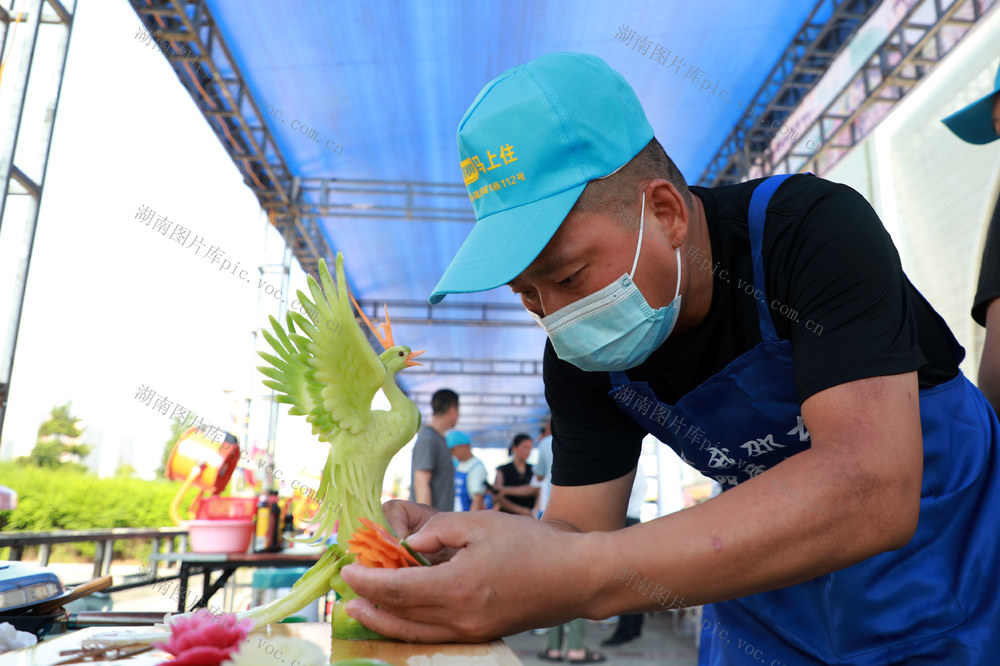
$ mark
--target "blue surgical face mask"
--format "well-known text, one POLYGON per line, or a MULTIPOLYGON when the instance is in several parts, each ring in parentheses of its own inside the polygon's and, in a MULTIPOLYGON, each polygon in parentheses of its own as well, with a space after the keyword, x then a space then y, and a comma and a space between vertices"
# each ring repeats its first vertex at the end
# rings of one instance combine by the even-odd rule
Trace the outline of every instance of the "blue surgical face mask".
POLYGON ((626 370, 640 365, 666 340, 675 325, 681 306, 679 291, 681 275, 681 263, 679 247, 676 252, 678 269, 677 287, 673 301, 663 308, 652 309, 633 280, 641 249, 644 227, 644 209, 645 197, 643 197, 637 248, 631 271, 597 292, 572 303, 549 315, 541 318, 531 313, 548 335, 558 357, 585 371, 626 370))

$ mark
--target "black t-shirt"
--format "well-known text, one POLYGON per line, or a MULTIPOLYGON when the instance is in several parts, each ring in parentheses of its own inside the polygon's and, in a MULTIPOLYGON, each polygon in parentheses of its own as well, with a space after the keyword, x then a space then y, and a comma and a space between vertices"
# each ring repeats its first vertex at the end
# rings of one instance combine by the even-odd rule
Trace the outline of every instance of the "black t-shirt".
MULTIPOLYGON (((532 466, 526 463, 526 470, 523 474, 516 468, 513 462, 498 467, 497 471, 502 475, 504 487, 513 487, 530 485, 532 474, 532 466)), ((534 497, 510 496, 506 498, 515 504, 531 509, 534 507, 536 498, 534 497)))
POLYGON ((982 260, 978 285, 972 310, 972 316, 976 322, 985 327, 986 311, 989 303, 1000 296, 1000 197, 998 197, 988 229, 982 260))
MULTIPOLYGON (((791 340, 798 402, 826 388, 862 378, 918 371, 920 389, 934 386, 955 377, 963 353, 944 322, 904 276, 895 247, 872 207, 854 189, 813 176, 797 175, 784 182, 769 202, 764 231, 763 254, 767 301, 778 338, 791 340)), ((631 381, 646 381, 662 401, 672 404, 761 341, 756 305, 748 227, 748 209, 753 188, 762 181, 756 181, 716 188, 690 187, 703 202, 711 245, 712 262, 706 261, 704 247, 682 246, 682 271, 705 270, 713 273, 711 307, 704 320, 693 329, 674 333, 641 365, 628 371, 631 381)), ((585 485, 617 479, 635 467, 645 431, 621 411, 608 396, 611 386, 608 372, 585 372, 558 358, 547 340, 543 368, 546 396, 552 415, 554 485, 585 485)))

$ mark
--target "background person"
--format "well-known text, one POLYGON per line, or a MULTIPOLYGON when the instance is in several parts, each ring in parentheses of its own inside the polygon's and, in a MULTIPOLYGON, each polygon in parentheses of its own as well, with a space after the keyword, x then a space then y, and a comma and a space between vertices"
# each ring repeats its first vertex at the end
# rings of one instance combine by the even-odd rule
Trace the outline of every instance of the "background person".
POLYGON ((454 470, 451 453, 446 443, 445 434, 455 426, 459 417, 459 396, 451 389, 441 389, 433 394, 431 402, 432 412, 431 422, 420 430, 412 452, 411 469, 411 501, 430 506, 439 511, 452 511, 454 507, 455 488, 454 483, 454 470))
POLYGON ((533 510, 538 492, 538 488, 531 485, 532 477, 532 467, 527 461, 533 446, 531 437, 524 433, 520 433, 514 437, 508 452, 514 457, 511 462, 497 468, 494 486, 497 492, 497 502, 502 512, 534 517, 533 510))
MULTIPOLYGON (((644 613, 620 614, 618 623, 612 635, 600 644, 604 646, 614 646, 629 642, 641 636, 641 630, 644 618, 644 613)), ((625 525, 627 527, 641 523, 641 508, 645 502, 646 490, 646 475, 641 464, 636 467, 636 473, 626 512, 625 525)))
POLYGON ((487 493, 486 485, 487 471, 484 463, 471 453, 471 439, 466 433, 452 429, 446 436, 446 442, 457 464, 455 471, 455 511, 476 511, 492 508, 492 499, 487 493))
MULTIPOLYGON (((998 196, 989 225, 981 263, 980 274, 971 315, 975 321, 987 329, 978 375, 978 387, 988 399, 996 412, 1000 415, 1000 196, 998 196)), ((972 144, 985 144, 993 142, 1000 138, 1000 68, 997 69, 993 91, 942 121, 961 139, 972 144)))
POLYGON ((540 431, 540 438, 537 444, 538 455, 534 470, 534 484, 540 489, 534 509, 536 517, 541 518, 548 500, 551 489, 552 441, 550 419, 546 420, 540 431))

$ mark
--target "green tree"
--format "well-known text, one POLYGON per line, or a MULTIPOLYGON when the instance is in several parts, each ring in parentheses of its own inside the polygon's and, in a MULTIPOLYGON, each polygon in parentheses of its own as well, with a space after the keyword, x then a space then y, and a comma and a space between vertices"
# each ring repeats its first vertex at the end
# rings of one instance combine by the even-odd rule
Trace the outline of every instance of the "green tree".
POLYGON ((39 429, 38 434, 39 438, 51 435, 64 435, 70 438, 79 438, 82 434, 82 430, 79 429, 76 424, 80 419, 71 415, 70 412, 71 402, 64 405, 54 407, 51 411, 49 419, 42 423, 39 429))
POLYGON ((39 428, 36 444, 26 461, 39 467, 54 468, 68 465, 80 469, 85 469, 82 461, 90 452, 90 446, 79 441, 83 431, 76 425, 81 419, 70 414, 71 402, 53 408, 48 419, 39 428))

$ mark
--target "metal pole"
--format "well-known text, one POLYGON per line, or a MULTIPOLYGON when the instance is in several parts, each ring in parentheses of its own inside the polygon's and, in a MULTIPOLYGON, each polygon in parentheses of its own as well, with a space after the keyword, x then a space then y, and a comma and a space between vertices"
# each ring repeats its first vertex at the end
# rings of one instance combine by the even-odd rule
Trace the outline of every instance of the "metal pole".
MULTIPOLYGON (((279 304, 278 320, 283 322, 287 308, 287 295, 290 278, 290 268, 292 256, 292 233, 293 225, 285 224, 283 232, 284 247, 282 265, 281 291, 282 295, 279 304)), ((272 390, 269 414, 267 452, 270 463, 274 464, 277 426, 279 414, 278 410, 279 404, 274 398, 274 393, 272 390)), ((265 484, 269 489, 274 489, 275 478, 272 475, 265 484)), ((260 274, 264 274, 263 266, 260 274)))
MULTIPOLYGON (((6 330, 0 329, 0 436, 2 431, 7 400, 10 394, 10 382, 20 320, 51 142, 74 17, 58 0, 47 0, 58 19, 46 17, 47 31, 55 23, 66 29, 50 42, 61 56, 55 63, 58 69, 54 94, 47 118, 42 124, 39 136, 32 136, 26 143, 44 152, 36 164, 37 173, 27 173, 15 164, 15 156, 26 157, 35 164, 29 148, 19 145, 21 125, 30 78, 35 62, 35 49, 43 16, 43 0, 25 0, 17 14, 4 11, 0 18, 6 23, 26 17, 24 38, 17 53, 13 51, 19 44, 10 42, 11 55, 6 62, 0 84, 6 90, 14 90, 11 107, 0 112, 0 169, 0 230, 0 243, 23 247, 13 254, 18 259, 15 266, 0 267, 0 281, 6 281, 9 275, 12 295, 6 317, 6 330), (26 206, 6 206, 15 197, 28 197, 26 206), (12 227, 14 211, 20 210, 21 231, 12 227)), ((9 30, 4 29, 3 44, 7 45, 9 30)), ((4 313, 0 313, 2 323, 4 313)))

